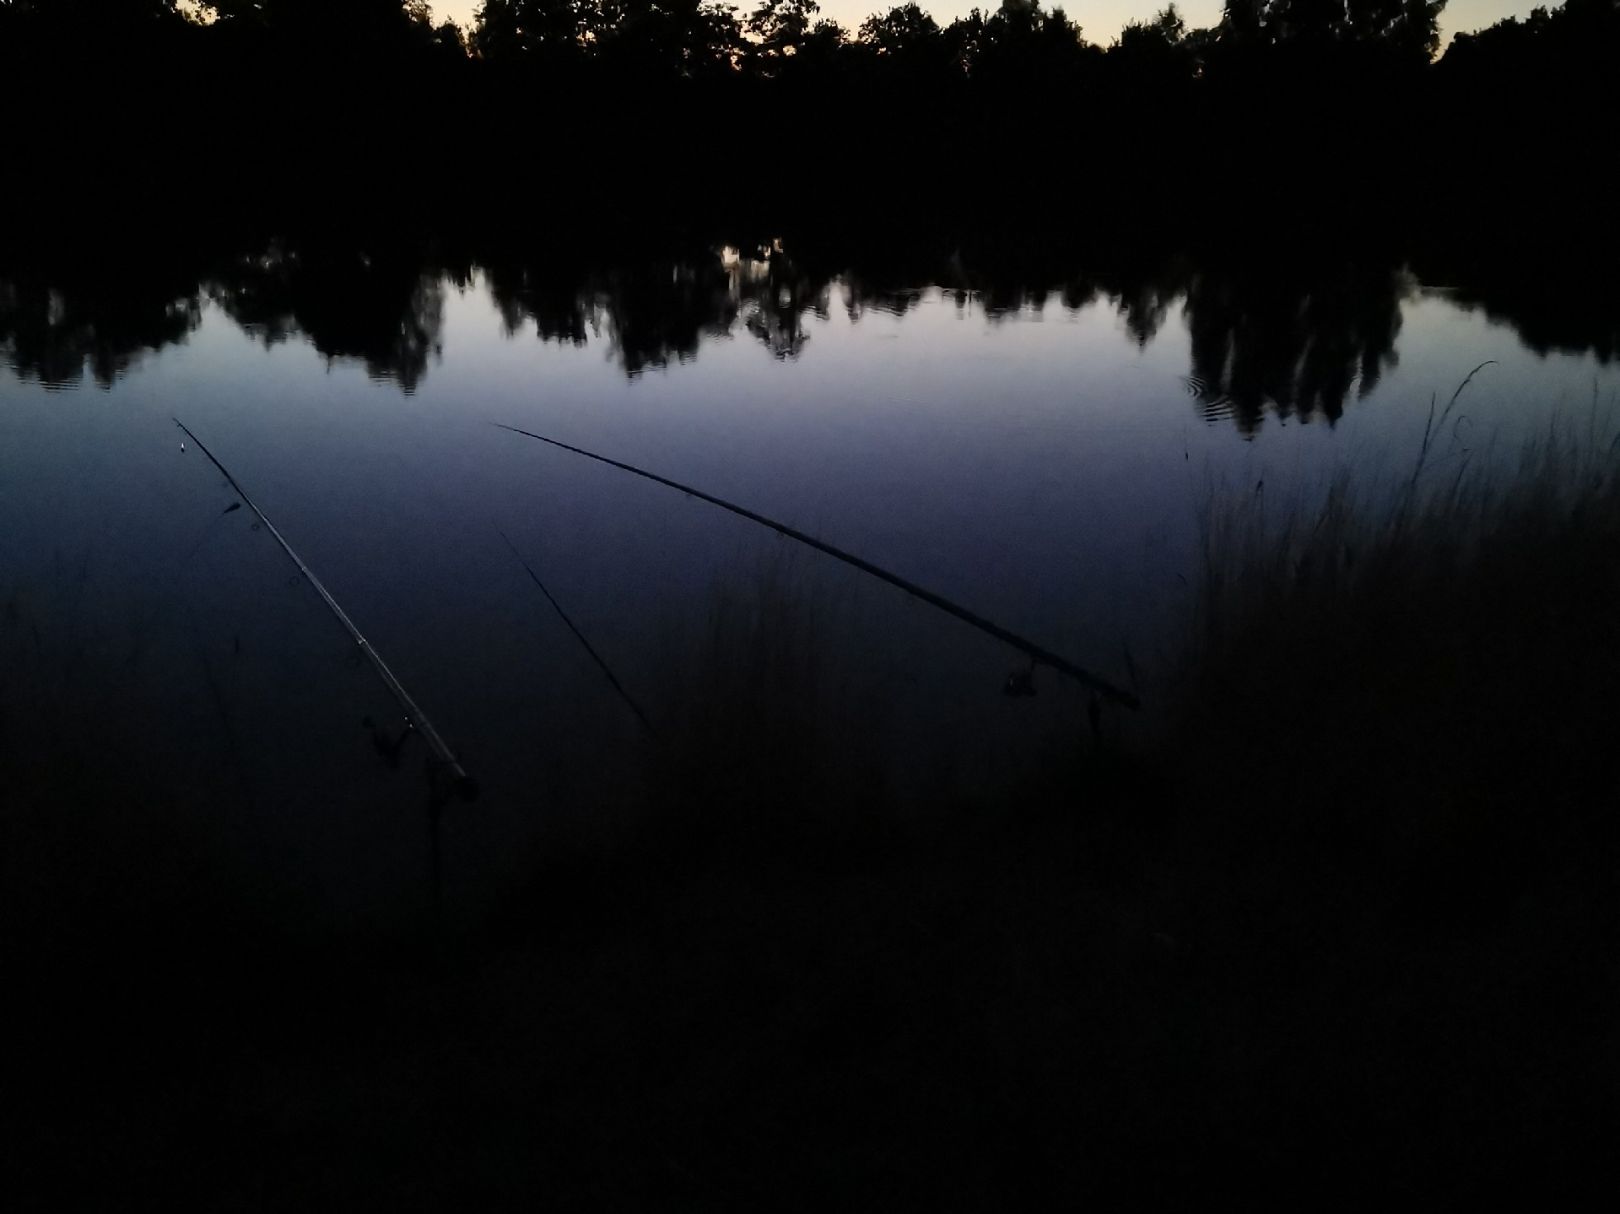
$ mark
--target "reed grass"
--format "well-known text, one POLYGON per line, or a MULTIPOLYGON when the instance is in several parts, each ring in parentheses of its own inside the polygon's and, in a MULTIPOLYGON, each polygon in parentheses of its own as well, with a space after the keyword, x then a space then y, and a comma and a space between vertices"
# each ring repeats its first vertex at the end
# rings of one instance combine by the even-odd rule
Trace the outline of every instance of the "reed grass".
POLYGON ((660 832, 674 830, 684 851, 700 836, 709 847, 764 853, 803 845, 814 836, 847 841, 864 827, 877 830, 877 808, 885 793, 882 707, 851 646, 849 605, 807 573, 803 561, 790 550, 775 546, 755 558, 746 573, 717 580, 698 620, 673 617, 664 623, 658 665, 660 734, 647 742, 649 811, 660 832))
POLYGON ((1555 421, 1518 452, 1515 466, 1505 466, 1453 439, 1444 450, 1434 443, 1433 414, 1410 476, 1381 480, 1362 469, 1340 470, 1314 500, 1277 505, 1266 497, 1263 480, 1248 490, 1212 489, 1201 522, 1200 562, 1182 666, 1189 674, 1210 663, 1251 629, 1271 630, 1280 616, 1365 610, 1375 600, 1418 602, 1419 596, 1478 577, 1512 579, 1514 563, 1523 562, 1523 584, 1532 586, 1551 572, 1542 568, 1547 545, 1573 560, 1572 548, 1586 548, 1594 568, 1608 565, 1602 545, 1620 512, 1620 431, 1603 421, 1596 400, 1586 422, 1555 421))
MULTIPOLYGON (((1339 476, 1309 508, 1269 509, 1262 491, 1226 495, 1210 504, 1196 606, 1191 615, 1164 750, 1179 772, 1178 800, 1188 828, 1181 842, 1206 884, 1201 897, 1266 908, 1281 921, 1381 940, 1396 929, 1418 933, 1506 916, 1533 889, 1555 900, 1592 895, 1584 877, 1551 894, 1545 885, 1550 871, 1581 871, 1620 790, 1609 751, 1614 681, 1620 668, 1620 435, 1595 403, 1585 422, 1555 422, 1502 467, 1450 444, 1425 443, 1412 474, 1381 485, 1339 476)), ((1244 939, 1256 923, 1228 921, 1222 931, 1244 939)))

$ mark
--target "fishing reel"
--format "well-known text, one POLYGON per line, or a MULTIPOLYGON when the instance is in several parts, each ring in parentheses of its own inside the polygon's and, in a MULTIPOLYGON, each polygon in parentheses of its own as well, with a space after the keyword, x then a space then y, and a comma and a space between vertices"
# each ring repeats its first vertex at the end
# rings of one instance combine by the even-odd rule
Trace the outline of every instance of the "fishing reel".
MULTIPOLYGON (((453 795, 468 803, 478 800, 479 788, 477 781, 463 773, 457 773, 453 767, 429 753, 425 761, 425 771, 431 790, 431 798, 435 805, 443 805, 453 795)), ((409 718, 404 721, 397 736, 392 737, 367 714, 360 724, 370 733, 373 747, 391 770, 399 770, 404 746, 418 732, 409 718)))

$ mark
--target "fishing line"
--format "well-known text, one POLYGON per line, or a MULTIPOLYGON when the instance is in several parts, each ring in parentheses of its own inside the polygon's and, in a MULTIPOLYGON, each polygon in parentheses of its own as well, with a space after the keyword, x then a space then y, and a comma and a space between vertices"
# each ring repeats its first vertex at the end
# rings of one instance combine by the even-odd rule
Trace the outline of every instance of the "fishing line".
POLYGON ((570 618, 535 571, 523 557, 508 536, 497 525, 496 530, 521 565, 545 597, 561 620, 600 669, 613 688, 638 719, 649 735, 656 733, 650 721, 638 704, 618 680, 606 662, 570 618))

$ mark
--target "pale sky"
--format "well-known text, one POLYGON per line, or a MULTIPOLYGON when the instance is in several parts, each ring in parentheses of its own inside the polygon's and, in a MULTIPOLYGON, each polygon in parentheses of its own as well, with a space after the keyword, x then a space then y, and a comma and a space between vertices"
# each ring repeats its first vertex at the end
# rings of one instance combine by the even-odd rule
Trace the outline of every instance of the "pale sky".
MULTIPOLYGON (((1111 42, 1128 19, 1148 17, 1163 8, 1167 0, 1068 0, 1060 6, 1080 25, 1088 41, 1105 45, 1111 42)), ((1510 15, 1523 16, 1539 4, 1556 8, 1561 0, 1449 0, 1441 21, 1443 43, 1453 32, 1477 30, 1510 15)), ((873 12, 893 7, 893 0, 818 0, 823 14, 852 30, 873 12)), ((1000 6, 999 0, 919 0, 920 5, 942 25, 978 6, 988 11, 1000 6)), ((1180 0, 1179 8, 1191 28, 1216 24, 1223 0, 1180 0)), ((481 5, 481 0, 431 0, 435 14, 470 25, 473 15, 481 5)), ((758 0, 728 0, 741 11, 748 11, 758 0)), ((1057 7, 1057 0, 1043 0, 1043 7, 1057 7)))

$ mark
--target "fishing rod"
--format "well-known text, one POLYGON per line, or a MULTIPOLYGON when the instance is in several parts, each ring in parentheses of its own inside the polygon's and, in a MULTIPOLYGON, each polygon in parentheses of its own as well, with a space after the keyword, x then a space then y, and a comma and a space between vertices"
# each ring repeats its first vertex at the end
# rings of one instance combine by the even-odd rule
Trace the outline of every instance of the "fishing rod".
POLYGON ((638 704, 621 684, 611 669, 565 612, 563 608, 509 538, 500 528, 496 527, 498 533, 531 579, 540 590, 561 620, 604 674, 610 684, 638 719, 649 735, 656 732, 648 718, 638 704))
POLYGON ((850 553, 778 521, 695 488, 617 460, 500 422, 491 425, 528 437, 683 492, 791 538, 896 587, 909 594, 1024 653, 1035 664, 1050 667, 1113 703, 1135 710, 1140 708, 1140 698, 1066 659, 937 594, 850 553))
POLYGON ((435 757, 452 774, 456 788, 466 800, 473 800, 477 794, 477 786, 448 745, 367 639, 361 633, 324 585, 300 557, 234 477, 195 434, 175 417, 175 423, 221 473, 292 562, 302 576, 317 593, 330 611, 353 639, 404 712, 407 731, 420 733, 435 757))

